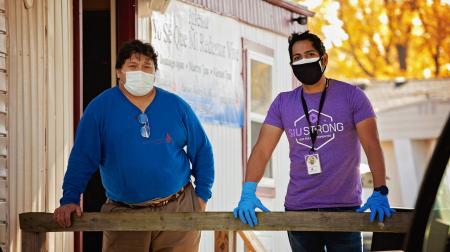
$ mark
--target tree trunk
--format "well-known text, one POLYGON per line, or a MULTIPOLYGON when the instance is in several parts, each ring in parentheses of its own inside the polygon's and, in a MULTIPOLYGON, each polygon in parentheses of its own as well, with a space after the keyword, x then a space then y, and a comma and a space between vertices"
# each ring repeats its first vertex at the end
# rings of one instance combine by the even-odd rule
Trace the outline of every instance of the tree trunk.
POLYGON ((398 57, 398 59, 400 70, 405 71, 407 70, 407 65, 406 61, 407 55, 407 48, 405 45, 401 44, 396 44, 397 53, 398 57))

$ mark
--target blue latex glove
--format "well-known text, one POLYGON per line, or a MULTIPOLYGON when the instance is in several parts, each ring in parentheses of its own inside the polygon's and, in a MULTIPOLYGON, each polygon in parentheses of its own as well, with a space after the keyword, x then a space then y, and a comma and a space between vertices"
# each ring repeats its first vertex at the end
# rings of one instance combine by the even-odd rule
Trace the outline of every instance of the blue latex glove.
POLYGON ((356 210, 356 211, 361 213, 370 208, 371 213, 370 216, 370 221, 373 222, 375 218, 375 217, 378 213, 378 218, 379 222, 383 222, 384 218, 384 216, 391 217, 392 213, 396 212, 395 211, 394 209, 390 208, 389 202, 387 196, 388 195, 383 195, 379 192, 378 191, 374 191, 372 195, 368 198, 367 202, 360 208, 356 210))
POLYGON ((244 224, 248 224, 252 227, 258 224, 257 218, 256 216, 255 209, 258 208, 265 212, 269 211, 261 202, 256 196, 255 192, 256 192, 257 182, 244 182, 242 191, 241 198, 238 205, 234 210, 234 218, 239 217, 244 224))

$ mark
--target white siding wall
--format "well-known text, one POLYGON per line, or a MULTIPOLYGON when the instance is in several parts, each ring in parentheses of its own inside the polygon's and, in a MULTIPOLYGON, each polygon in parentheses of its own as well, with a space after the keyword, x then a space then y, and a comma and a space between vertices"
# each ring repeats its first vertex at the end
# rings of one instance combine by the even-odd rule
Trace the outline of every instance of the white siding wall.
MULTIPOLYGON (((9 30, 15 31, 9 36, 9 56, 10 73, 9 77, 10 115, 10 127, 9 131, 10 155, 8 174, 10 182, 9 201, 9 251, 20 251, 20 232, 18 220, 18 214, 22 212, 35 211, 53 212, 54 208, 59 205, 58 200, 61 195, 61 184, 73 133, 72 117, 72 31, 72 0, 35 0, 31 9, 25 9, 23 1, 8 0, 9 30)), ((73 246, 71 234, 49 234, 48 251, 70 251, 73 246)))
MULTIPOLYGON (((386 140, 381 142, 384 155, 388 179, 387 184, 390 189, 390 202, 392 207, 402 207, 413 208, 429 161, 435 145, 436 139, 420 140, 414 140, 412 136, 409 138, 398 138, 387 141, 386 140)), ((364 199, 371 195, 372 190, 367 190, 368 193, 364 194, 364 199)))
POLYGON ((415 169, 417 180, 418 178, 418 184, 421 185, 423 178, 425 172, 435 146, 435 140, 433 139, 421 140, 414 140, 413 138, 412 143, 412 147, 414 155, 414 157, 413 155, 416 171, 415 169))
MULTIPOLYGON (((400 180, 400 175, 397 166, 397 159, 396 154, 394 150, 394 146, 393 141, 383 141, 381 143, 384 154, 385 163, 386 167, 386 176, 388 177, 387 184, 390 190, 389 195, 390 204, 394 207, 398 207, 403 206, 403 196, 402 198, 400 183, 397 182, 400 180)), ((372 192, 371 188, 366 196, 366 197, 370 196, 372 192)))
MULTIPOLYGON (((242 185, 242 129, 233 128, 213 125, 204 125, 213 145, 215 158, 216 172, 215 183, 213 187, 213 197, 208 204, 208 211, 232 211, 239 201, 242 185)), ((273 88, 272 93, 274 99, 279 92, 292 90, 292 73, 289 64, 288 44, 287 38, 276 34, 247 25, 243 24, 240 26, 242 37, 262 45, 274 49, 273 82, 273 88)), ((272 199, 266 198, 262 198, 263 203, 272 211, 284 211, 284 199, 289 178, 289 149, 286 137, 283 135, 273 155, 273 174, 276 186, 276 197, 272 199)), ((258 235, 268 251, 291 251, 287 238, 286 232, 257 232, 258 235)), ((203 232, 202 236, 201 251, 213 251, 214 246, 213 241, 213 232, 203 232)), ((241 245, 238 237, 238 244, 239 250, 243 250, 241 245)))
MULTIPOLYGON (((208 202, 207 211, 230 211, 234 208, 240 197, 240 190, 242 182, 242 164, 241 153, 242 148, 240 144, 241 140, 241 128, 232 128, 213 125, 203 125, 211 142, 213 147, 215 166, 215 182, 212 191, 212 199, 208 202)), ((214 251, 214 232, 210 231, 202 231, 202 241, 201 239, 200 251, 214 251)))
MULTIPOLYGON (((274 53, 272 101, 280 92, 292 90, 292 71, 289 63, 288 42, 287 38, 270 32, 246 25, 242 24, 242 36, 247 39, 262 45, 273 49, 274 53)), ((276 197, 272 199, 266 198, 261 199, 263 203, 272 211, 284 211, 284 199, 286 192, 289 179, 290 164, 289 157, 289 148, 286 136, 285 137, 284 133, 272 157, 273 163, 273 174, 275 183, 276 197)), ((286 231, 280 232, 256 232, 268 251, 290 251, 290 248, 286 231)))
POLYGON ((436 140, 439 136, 450 111, 450 101, 442 101, 431 100, 424 102, 383 111, 377 112, 379 134, 382 141, 382 146, 385 158, 388 179, 387 183, 390 189, 390 201, 392 206, 397 207, 406 207, 410 208, 414 207, 415 201, 429 160, 433 151, 436 140))
POLYGON ((400 174, 399 180, 394 182, 399 184, 403 200, 403 206, 410 208, 414 207, 419 187, 414 160, 414 154, 412 145, 412 141, 409 139, 404 138, 400 139, 394 139, 394 151, 396 158, 398 174, 400 174))
POLYGON ((426 102, 398 108, 386 111, 377 112, 378 120, 378 126, 381 140, 388 140, 401 138, 424 139, 433 139, 438 137, 441 132, 443 125, 449 114, 450 110, 450 101, 435 101, 431 100, 426 102))
POLYGON ((8 235, 8 207, 9 203, 8 194, 8 185, 10 182, 7 175, 8 171, 8 133, 8 111, 9 107, 8 102, 9 102, 7 84, 8 83, 7 76, 8 70, 7 59, 8 55, 7 44, 7 36, 9 32, 6 25, 7 16, 10 14, 6 12, 6 7, 4 1, 0 1, 0 79, 0 246, 4 251, 7 246, 9 238, 8 235))

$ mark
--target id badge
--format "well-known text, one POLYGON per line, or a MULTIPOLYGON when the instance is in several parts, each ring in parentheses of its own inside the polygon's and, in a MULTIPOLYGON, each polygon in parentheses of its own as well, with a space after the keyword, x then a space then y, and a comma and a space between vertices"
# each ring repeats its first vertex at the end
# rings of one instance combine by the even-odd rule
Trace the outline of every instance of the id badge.
POLYGON ((315 153, 316 154, 305 155, 305 160, 307 168, 308 174, 308 175, 312 175, 321 173, 321 167, 320 163, 319 154, 315 153))

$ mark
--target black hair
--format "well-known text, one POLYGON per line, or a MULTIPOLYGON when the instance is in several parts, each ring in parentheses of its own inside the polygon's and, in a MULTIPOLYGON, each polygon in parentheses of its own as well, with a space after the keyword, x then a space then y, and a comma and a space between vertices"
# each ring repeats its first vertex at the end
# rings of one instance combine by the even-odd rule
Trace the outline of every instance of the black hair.
POLYGON ((299 41, 307 40, 311 41, 314 48, 318 51, 320 56, 323 56, 326 52, 326 50, 321 39, 316 35, 307 31, 306 31, 302 33, 292 33, 288 40, 289 44, 289 51, 290 61, 292 64, 292 48, 295 43, 299 41))
POLYGON ((121 69, 126 60, 130 58, 135 53, 144 55, 150 57, 154 64, 156 71, 158 68, 157 59, 157 55, 154 49, 150 43, 145 43, 139 40, 132 40, 130 41, 125 43, 121 48, 117 56, 116 64, 115 66, 116 70, 121 69))

